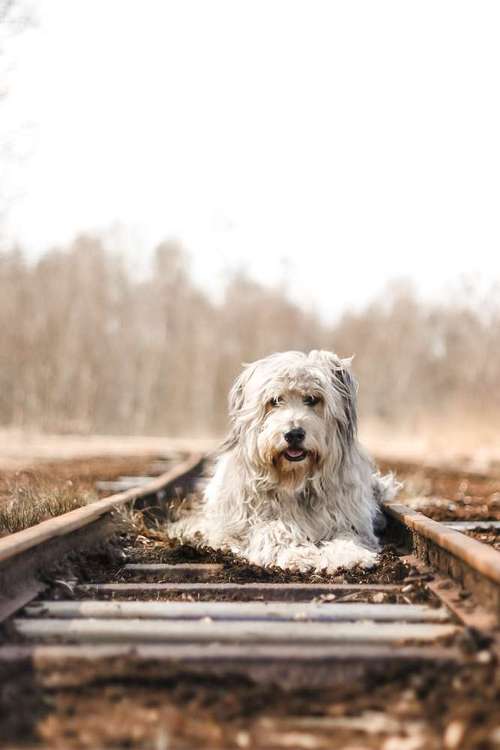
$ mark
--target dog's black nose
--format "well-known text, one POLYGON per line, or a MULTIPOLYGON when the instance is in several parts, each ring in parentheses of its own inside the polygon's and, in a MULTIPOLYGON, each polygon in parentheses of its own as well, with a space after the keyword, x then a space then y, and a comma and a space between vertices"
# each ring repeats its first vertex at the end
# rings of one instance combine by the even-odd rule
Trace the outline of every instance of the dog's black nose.
POLYGON ((300 428, 294 428, 283 435, 288 444, 292 445, 299 444, 303 441, 305 437, 305 433, 304 429, 300 428))

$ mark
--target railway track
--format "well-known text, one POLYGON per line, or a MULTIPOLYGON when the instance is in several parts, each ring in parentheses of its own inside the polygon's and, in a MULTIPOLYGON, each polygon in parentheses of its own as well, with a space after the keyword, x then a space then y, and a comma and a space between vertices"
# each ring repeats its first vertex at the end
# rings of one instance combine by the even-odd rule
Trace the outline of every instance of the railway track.
POLYGON ((164 517, 172 498, 189 492, 203 465, 203 456, 191 455, 164 470, 162 463, 153 467, 157 477, 122 477, 116 482, 98 484, 100 491, 114 493, 90 504, 0 540, 0 613, 4 634, 0 650, 0 668, 6 681, 24 671, 44 690, 82 689, 86 685, 108 682, 160 682, 175 675, 195 679, 245 679, 264 686, 330 689, 360 680, 425 666, 439 671, 497 658, 500 615, 500 552, 462 533, 475 528, 471 520, 466 528, 436 522, 399 502, 385 506, 388 525, 386 540, 398 553, 397 574, 357 581, 348 576, 289 576, 289 580, 241 580, 226 561, 144 561, 144 549, 127 549, 127 560, 104 567, 88 581, 60 573, 65 559, 103 547, 116 533, 116 513, 123 508, 141 508, 150 519, 164 517))

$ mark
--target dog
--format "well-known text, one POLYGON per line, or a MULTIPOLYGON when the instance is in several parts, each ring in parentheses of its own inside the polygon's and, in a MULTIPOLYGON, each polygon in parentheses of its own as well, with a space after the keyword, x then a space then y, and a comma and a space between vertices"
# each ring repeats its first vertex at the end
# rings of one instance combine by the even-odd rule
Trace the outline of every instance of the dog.
POLYGON ((340 359, 334 352, 314 350, 307 354, 299 351, 276 353, 245 366, 233 386, 229 397, 230 431, 221 448, 213 474, 205 488, 199 506, 173 524, 170 533, 182 541, 228 550, 250 562, 262 566, 276 566, 294 571, 323 571, 330 573, 358 565, 367 569, 377 564, 379 545, 375 530, 381 512, 380 503, 395 496, 398 486, 392 475, 380 476, 357 440, 357 384, 351 372, 351 359, 340 359))

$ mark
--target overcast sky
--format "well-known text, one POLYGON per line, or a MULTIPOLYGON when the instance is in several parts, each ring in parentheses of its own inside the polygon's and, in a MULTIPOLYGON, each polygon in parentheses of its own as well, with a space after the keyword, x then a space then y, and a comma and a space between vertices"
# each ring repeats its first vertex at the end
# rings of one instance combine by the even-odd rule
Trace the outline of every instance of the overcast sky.
POLYGON ((406 275, 431 294, 464 273, 480 273, 485 278, 500 277, 500 2, 311 0, 39 0, 35 5, 38 25, 11 45, 10 95, 1 108, 1 135, 17 132, 17 148, 26 156, 9 175, 9 190, 17 195, 8 213, 8 233, 34 254, 85 229, 104 230, 117 223, 129 229, 140 254, 164 237, 178 236, 191 253, 197 278, 215 288, 223 267, 243 263, 258 279, 273 281, 286 276, 297 299, 314 303, 329 316, 370 299, 390 278, 406 275))

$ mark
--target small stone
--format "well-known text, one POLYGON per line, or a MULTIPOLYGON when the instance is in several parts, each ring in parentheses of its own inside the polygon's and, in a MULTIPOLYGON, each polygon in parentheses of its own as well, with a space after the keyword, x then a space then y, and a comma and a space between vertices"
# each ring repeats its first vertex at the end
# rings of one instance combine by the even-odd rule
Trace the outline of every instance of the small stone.
POLYGON ((292 618, 296 621, 305 621, 307 618, 307 614, 304 612, 299 612, 292 618))
POLYGON ((331 602, 335 600, 337 598, 335 594, 331 593, 330 594, 322 595, 319 597, 321 602, 331 602))
POLYGON ((241 731, 237 732, 235 739, 236 743, 239 748, 246 748, 250 747, 250 734, 246 731, 241 731))
POLYGON ((500 727, 495 729, 490 733, 489 738, 492 743, 498 745, 500 745, 500 727))
POLYGON ((418 689, 422 687, 424 683, 424 679, 422 675, 418 674, 414 674, 410 679, 411 680, 411 684, 413 688, 418 689))
POLYGON ((325 747, 322 741, 313 735, 302 732, 269 732, 266 736, 266 741, 270 744, 266 744, 266 747, 270 745, 283 748, 292 748, 295 750, 320 750, 325 747))
POLYGON ((169 733, 163 728, 159 730, 154 747, 154 750, 168 750, 170 743, 169 733))
POLYGON ((490 506, 495 507, 493 508, 500 507, 500 492, 495 492, 490 496, 489 501, 490 506))
POLYGON ((425 746, 425 739, 421 736, 404 737, 398 736, 394 736, 385 740, 382 746, 382 750, 419 750, 425 746))
POLYGON ((373 595, 373 602, 378 603, 383 603, 385 599, 385 594, 382 592, 378 592, 373 595))
POLYGON ((454 750, 460 746, 465 732, 465 725, 460 720, 451 721, 446 728, 443 739, 444 745, 448 750, 454 750))
POLYGON ((492 659, 492 656, 490 652, 486 650, 482 650, 484 651, 480 651, 476 656, 476 659, 479 663, 484 664, 490 663, 492 659))
POLYGON ((400 698, 407 701, 411 701, 415 699, 416 695, 415 690, 414 690, 410 688, 403 690, 400 694, 400 698))
POLYGON ((54 585, 58 588, 58 593, 62 593, 70 598, 74 598, 75 594, 75 589, 78 582, 77 579, 65 579, 67 580, 59 579, 54 579, 54 585))

